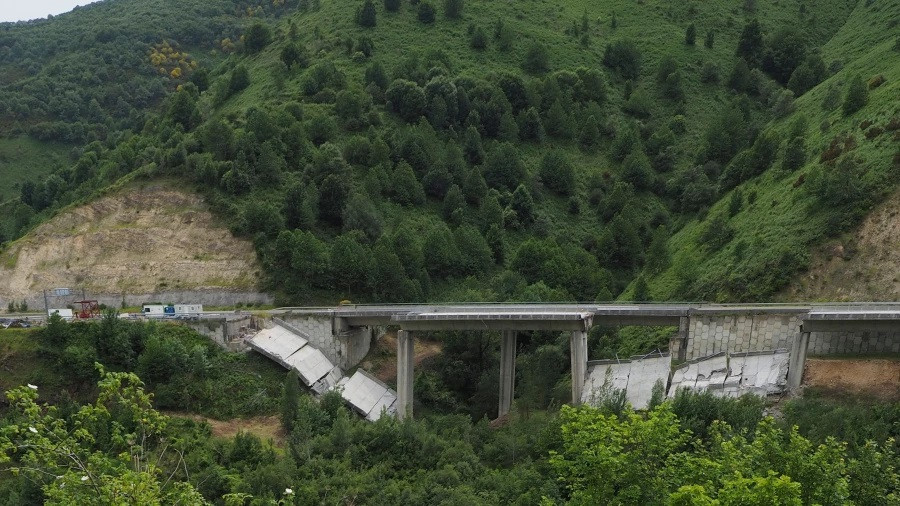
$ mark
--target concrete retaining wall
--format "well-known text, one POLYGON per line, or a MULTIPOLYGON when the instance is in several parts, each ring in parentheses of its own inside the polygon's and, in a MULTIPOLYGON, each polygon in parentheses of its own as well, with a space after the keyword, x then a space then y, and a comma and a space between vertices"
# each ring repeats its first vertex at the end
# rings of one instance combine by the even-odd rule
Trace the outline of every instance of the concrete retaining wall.
MULTIPOLYGON (((748 314, 709 315, 693 315, 690 320, 684 358, 688 360, 713 355, 721 352, 738 353, 770 351, 778 349, 790 349, 794 340, 799 337, 802 322, 801 314, 748 314)), ((816 332, 810 334, 809 355, 900 352, 900 333, 889 334, 872 332, 816 332)))
POLYGON ((301 315, 293 315, 288 313, 281 316, 281 320, 295 329, 306 338, 330 360, 345 370, 356 366, 365 356, 369 350, 373 333, 371 327, 353 327, 342 329, 334 319, 301 315))
MULTIPOLYGON (((123 299, 126 306, 139 306, 148 302, 171 303, 195 303, 210 306, 233 306, 239 304, 273 304, 273 296, 261 292, 239 291, 205 290, 185 290, 183 291, 166 291, 151 293, 130 294, 126 293, 96 293, 88 292, 83 295, 88 299, 96 300, 100 303, 112 308, 121 308, 123 299)), ((73 295, 66 297, 51 297, 49 301, 50 307, 56 308, 65 307, 74 301, 83 299, 81 291, 73 288, 73 295)), ((30 310, 35 311, 43 311, 44 305, 43 293, 36 293, 24 298, 30 310)), ((9 302, 22 303, 22 298, 10 299, 0 296, 0 311, 6 310, 9 302)))
POLYGON ((186 325, 199 333, 208 337, 216 344, 229 351, 244 351, 248 347, 242 338, 259 330, 261 322, 255 317, 248 314, 238 317, 195 320, 175 320, 180 324, 186 325))

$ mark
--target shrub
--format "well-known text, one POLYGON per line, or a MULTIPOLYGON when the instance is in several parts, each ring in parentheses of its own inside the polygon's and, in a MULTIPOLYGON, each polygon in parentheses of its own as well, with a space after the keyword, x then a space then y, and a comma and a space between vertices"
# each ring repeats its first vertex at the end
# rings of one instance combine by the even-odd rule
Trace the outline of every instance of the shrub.
POLYGON ((426 104, 426 97, 423 89, 414 82, 401 79, 395 79, 387 89, 385 95, 387 102, 388 109, 394 112, 408 122, 414 122, 420 118, 424 112, 426 104))
POLYGON ((787 84, 792 74, 804 61, 806 57, 806 42, 802 32, 789 26, 778 31, 771 39, 766 46, 762 62, 762 68, 777 81, 783 85, 787 84))
POLYGON ((479 26, 475 27, 471 35, 470 42, 470 46, 474 49, 479 50, 484 50, 487 46, 487 37, 483 29, 479 26))
POLYGON ((515 146, 509 143, 501 143, 489 153, 484 165, 484 179, 489 186, 499 189, 514 189, 525 176, 525 168, 520 158, 518 150, 515 146))
POLYGON ((574 192, 575 180, 574 168, 562 150, 554 149, 547 152, 542 159, 539 171, 539 176, 544 185, 556 193, 563 195, 570 195, 574 192))
POLYGON ((464 0, 444 0, 444 8, 445 16, 450 19, 457 19, 461 17, 464 5, 464 0))
POLYGON ((356 13, 356 23, 362 27, 369 28, 376 26, 376 10, 372 0, 365 0, 363 4, 356 13))
POLYGON ((720 69, 717 63, 709 61, 703 64, 701 71, 700 80, 704 83, 714 84, 719 82, 720 76, 720 69))
POLYGON ((696 25, 692 22, 687 28, 685 34, 685 43, 691 46, 695 45, 696 37, 696 25))
POLYGON ((704 44, 706 48, 711 49, 713 48, 714 44, 714 31, 710 28, 706 33, 704 44))
POLYGON ((244 44, 248 52, 253 53, 257 53, 266 47, 272 41, 272 31, 266 24, 256 22, 247 31, 244 36, 244 44))
POLYGON ((250 83, 250 79, 248 69, 243 65, 238 65, 233 70, 228 84, 229 96, 246 88, 250 83))
POLYGON ((843 111, 844 115, 850 115, 858 111, 867 103, 868 97, 868 91, 865 83, 862 77, 857 75, 849 82, 843 104, 843 111))
POLYGON ((428 1, 424 1, 419 4, 417 12, 417 17, 419 21, 425 24, 430 24, 434 23, 435 19, 435 10, 432 4, 428 1))
POLYGON ((401 5, 401 0, 384 0, 384 6, 386 11, 390 12, 394 12, 398 11, 401 5))
POLYGON ((604 54, 603 61, 604 65, 617 71, 623 78, 630 79, 635 79, 639 76, 641 64, 641 55, 635 44, 629 40, 617 40, 606 47, 604 54))
POLYGON ((535 41, 528 47, 523 64, 523 69, 527 72, 534 75, 546 73, 549 68, 549 57, 545 47, 540 43, 535 41))

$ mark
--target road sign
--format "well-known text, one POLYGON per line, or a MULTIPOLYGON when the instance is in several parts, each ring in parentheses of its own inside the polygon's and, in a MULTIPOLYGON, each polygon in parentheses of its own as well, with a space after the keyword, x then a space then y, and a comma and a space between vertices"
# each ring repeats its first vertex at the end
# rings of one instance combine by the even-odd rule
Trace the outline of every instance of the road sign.
POLYGON ((68 288, 56 288, 52 291, 54 296, 67 296, 71 295, 71 290, 68 288))

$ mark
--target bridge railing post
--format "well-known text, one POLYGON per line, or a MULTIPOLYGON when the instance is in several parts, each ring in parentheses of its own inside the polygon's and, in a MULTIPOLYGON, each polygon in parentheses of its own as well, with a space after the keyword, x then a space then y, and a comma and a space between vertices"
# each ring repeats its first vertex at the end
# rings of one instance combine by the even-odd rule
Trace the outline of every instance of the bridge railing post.
POLYGON ((503 331, 501 338, 500 365, 500 387, 499 398, 498 417, 508 414, 510 410, 514 394, 515 372, 516 346, 516 331, 503 331))
POLYGON ((414 343, 413 336, 409 331, 403 330, 399 330, 397 336, 397 416, 399 420, 403 420, 408 417, 411 418, 413 413, 413 390, 414 368, 414 343))

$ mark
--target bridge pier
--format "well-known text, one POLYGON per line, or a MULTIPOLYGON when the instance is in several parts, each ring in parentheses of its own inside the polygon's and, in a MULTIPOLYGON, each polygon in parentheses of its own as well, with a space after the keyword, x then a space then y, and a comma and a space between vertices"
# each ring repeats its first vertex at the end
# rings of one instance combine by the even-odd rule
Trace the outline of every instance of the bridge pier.
POLYGON ((397 405, 396 412, 399 420, 403 420, 407 418, 411 418, 413 413, 413 390, 414 368, 414 342, 412 333, 405 330, 399 330, 397 336, 397 405))
POLYGON ((516 337, 516 331, 502 331, 501 339, 500 362, 500 386, 499 399, 498 418, 509 413, 513 399, 515 379, 516 337))
POLYGON ((586 377, 587 363, 587 331, 578 330, 571 333, 570 340, 571 373, 572 377, 572 405, 580 405, 582 401, 583 390, 586 377))
POLYGON ((810 332, 804 331, 801 326, 801 331, 799 337, 793 341, 789 361, 789 365, 787 378, 788 388, 792 390, 800 387, 804 370, 809 344, 810 336, 810 332))

